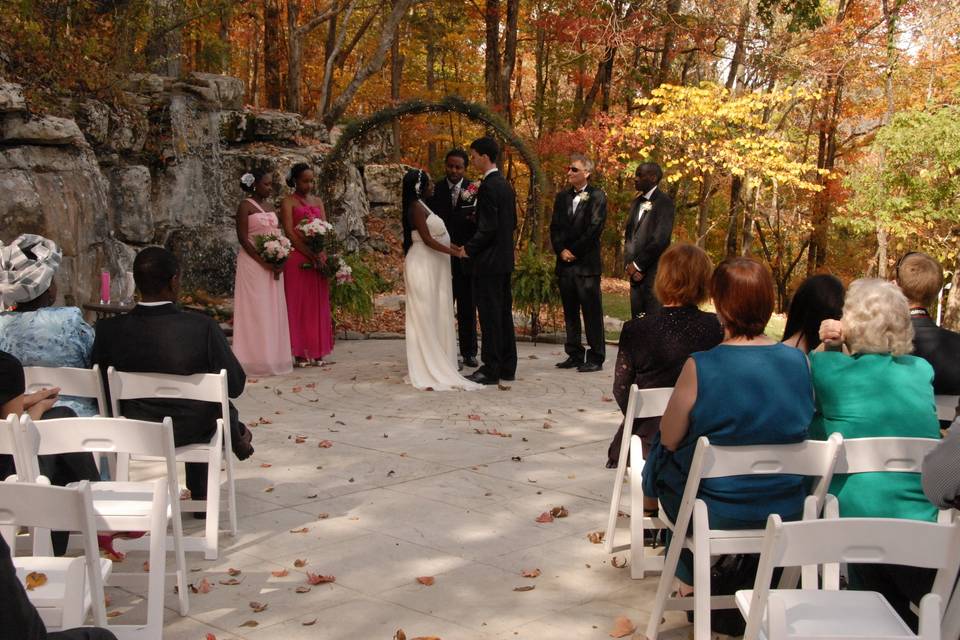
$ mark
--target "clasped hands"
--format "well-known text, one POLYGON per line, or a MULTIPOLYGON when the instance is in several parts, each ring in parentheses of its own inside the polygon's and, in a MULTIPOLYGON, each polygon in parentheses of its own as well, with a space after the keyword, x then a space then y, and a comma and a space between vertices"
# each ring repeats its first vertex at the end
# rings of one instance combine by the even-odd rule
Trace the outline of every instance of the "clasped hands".
POLYGON ((627 275, 630 280, 634 282, 641 282, 643 279, 645 274, 641 271, 632 263, 629 263, 626 268, 627 275))
POLYGON ((841 350, 844 338, 843 331, 843 325, 841 320, 827 319, 822 321, 819 331, 819 337, 826 350, 841 350))
POLYGON ((560 258, 564 261, 570 263, 568 262, 573 262, 576 258, 572 252, 567 249, 563 249, 560 254, 560 258))
POLYGON ((32 419, 39 420, 45 412, 52 408, 58 399, 60 387, 42 389, 32 393, 23 395, 23 408, 24 412, 28 413, 32 419))
POLYGON ((468 258, 467 254, 464 247, 459 245, 451 244, 450 248, 454 257, 463 258, 463 259, 468 258))

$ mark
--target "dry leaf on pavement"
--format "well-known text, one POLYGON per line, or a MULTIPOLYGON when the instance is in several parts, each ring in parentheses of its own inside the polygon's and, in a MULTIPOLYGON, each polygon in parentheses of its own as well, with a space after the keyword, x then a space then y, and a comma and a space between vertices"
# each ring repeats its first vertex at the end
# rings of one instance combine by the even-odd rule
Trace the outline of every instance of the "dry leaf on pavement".
POLYGON ((326 440, 322 440, 318 445, 319 448, 331 448, 333 445, 332 441, 326 440))
POLYGON ((272 464, 270 463, 261 463, 260 467, 263 468, 268 468, 272 467, 272 464))
POLYGON ((556 518, 566 518, 569 514, 568 510, 563 506, 553 507, 550 512, 551 515, 556 518))
POLYGON ((548 523, 553 522, 554 516, 549 512, 544 512, 538 516, 535 521, 538 523, 548 523))
POLYGON ((229 576, 230 576, 234 577, 239 575, 243 572, 239 569, 233 568, 228 568, 227 572, 229 576))
POLYGON ((241 627, 255 627, 259 625, 258 621, 252 620, 248 620, 239 625, 241 627))
POLYGON ((301 444, 306 442, 306 436, 297 435, 295 438, 295 443, 297 444, 301 444))
POLYGON ((630 619, 625 616, 618 616, 614 622, 614 628, 610 631, 609 636, 613 638, 623 638, 632 635, 636 630, 636 626, 632 623, 630 619))
POLYGON ((289 571, 285 568, 282 569, 271 571, 271 575, 274 577, 279 578, 285 577, 289 575, 289 571))
POLYGON ((599 544, 603 541, 605 533, 604 531, 596 531, 588 534, 587 536, 588 540, 594 544, 599 544))
POLYGON ((227 586, 235 586, 241 584, 242 580, 235 578, 229 578, 225 579, 219 580, 219 584, 227 586))
POLYGON ((525 585, 523 586, 514 587, 512 591, 519 592, 524 592, 531 591, 535 589, 535 585, 525 585))
POLYGON ((300 594, 302 594, 310 592, 311 588, 310 586, 300 586, 295 589, 295 593, 300 594))
POLYGON ((307 560, 303 559, 296 559, 293 564, 295 568, 300 568, 304 567, 307 563, 307 560))
POLYGON ((538 567, 534 569, 528 569, 522 570, 521 575, 528 578, 535 578, 541 576, 541 571, 538 567))
POLYGON ((26 577, 26 590, 31 591, 46 584, 48 580, 46 574, 39 572, 30 572, 26 577))
POLYGON ((432 586, 435 582, 435 578, 431 576, 422 576, 416 578, 416 581, 421 584, 427 586, 432 586))
POLYGON ((328 513, 322 512, 318 514, 318 519, 326 519, 330 517, 328 513))
POLYGON ((627 566, 627 559, 620 560, 616 555, 611 560, 611 565, 615 568, 621 569, 627 566))
POLYGON ((478 421, 482 419, 480 415, 476 414, 470 414, 467 416, 469 420, 478 421))
POLYGON ((273 486, 269 486, 263 490, 266 493, 270 493, 274 491, 274 487, 273 486))
POLYGON ((404 632, 402 629, 398 629, 395 633, 393 640, 407 640, 404 632))
POLYGON ((106 617, 109 618, 114 618, 119 616, 122 615, 122 612, 118 610, 113 610, 106 613, 106 617))
POLYGON ((309 620, 301 622, 302 626, 310 626, 314 625, 317 622, 318 618, 314 618, 309 620))
POLYGON ((251 601, 249 604, 250 608, 252 609, 254 613, 259 613, 267 609, 269 605, 268 603, 262 603, 255 601, 251 601))
POLYGON ((300 534, 309 532, 309 528, 307 527, 300 527, 302 528, 294 529, 290 530, 290 533, 295 534, 300 534))
POLYGON ((307 582, 311 585, 319 585, 319 584, 335 582, 335 576, 328 576, 317 574, 311 572, 307 572, 307 582))

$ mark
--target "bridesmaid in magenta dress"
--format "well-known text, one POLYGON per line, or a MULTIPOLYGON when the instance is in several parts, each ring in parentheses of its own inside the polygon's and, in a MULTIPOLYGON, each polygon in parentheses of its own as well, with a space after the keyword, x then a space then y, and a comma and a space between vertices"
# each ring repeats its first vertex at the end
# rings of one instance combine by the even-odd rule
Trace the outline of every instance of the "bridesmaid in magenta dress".
POLYGON ((333 350, 334 336, 329 297, 329 283, 317 270, 301 265, 318 263, 322 257, 312 253, 296 226, 304 218, 326 218, 322 202, 311 194, 314 184, 314 173, 307 163, 297 163, 291 169, 287 179, 287 185, 294 189, 294 193, 284 199, 281 205, 281 216, 283 228, 295 247, 285 265, 284 279, 292 354, 300 366, 314 365, 333 350))
POLYGON ((256 169, 241 176, 241 188, 252 196, 239 203, 236 218, 236 230, 241 247, 238 254, 234 295, 234 325, 233 350, 248 375, 255 376, 283 375, 292 371, 293 359, 291 355, 286 303, 283 282, 283 267, 265 262, 257 252, 254 238, 258 235, 282 235, 276 213, 266 210, 273 191, 272 173, 256 169))

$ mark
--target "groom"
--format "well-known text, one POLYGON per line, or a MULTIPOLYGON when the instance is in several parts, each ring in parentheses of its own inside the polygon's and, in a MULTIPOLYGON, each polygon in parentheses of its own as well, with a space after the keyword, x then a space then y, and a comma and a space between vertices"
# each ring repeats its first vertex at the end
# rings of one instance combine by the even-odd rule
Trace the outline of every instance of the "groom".
POLYGON ((517 353, 512 311, 511 274, 513 270, 513 235, 516 224, 515 193, 495 165, 500 151, 496 142, 492 137, 482 137, 470 144, 470 163, 484 175, 476 199, 477 231, 463 248, 462 256, 471 258, 473 268, 473 288, 482 336, 481 349, 482 366, 467 378, 485 385, 498 384, 500 380, 515 380, 517 364, 517 353))

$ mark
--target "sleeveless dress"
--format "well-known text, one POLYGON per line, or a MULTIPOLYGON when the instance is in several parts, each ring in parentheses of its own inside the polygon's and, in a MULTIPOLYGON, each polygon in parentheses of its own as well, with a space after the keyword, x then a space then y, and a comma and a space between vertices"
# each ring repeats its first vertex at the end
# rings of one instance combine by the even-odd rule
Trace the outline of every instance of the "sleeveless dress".
MULTIPOLYGON (((233 351, 248 375, 255 376, 281 375, 292 372, 292 361, 285 295, 283 281, 274 279, 273 272, 265 269, 241 247, 237 257, 235 286, 233 351)), ((248 230, 251 243, 256 235, 281 234, 276 213, 264 211, 255 200, 247 199, 258 211, 248 215, 248 230)))
MULTIPOLYGON (((457 351, 451 280, 451 265, 449 255, 429 248, 415 229, 412 238, 413 243, 406 256, 404 265, 405 303, 405 338, 409 383, 419 389, 448 390, 457 389, 472 390, 482 388, 479 384, 471 382, 460 375, 457 368, 457 351)), ((449 246, 450 238, 443 220, 431 211, 425 221, 431 236, 445 246, 449 246)))
MULTIPOLYGON (((294 248, 285 264, 284 277, 290 338, 293 355, 300 358, 319 360, 331 352, 334 345, 334 334, 329 297, 329 283, 319 272, 311 268, 300 268, 305 263, 309 263, 308 258, 294 248)), ((294 193, 299 204, 293 208, 293 223, 295 227, 303 218, 311 219, 316 218, 325 219, 324 208, 311 205, 294 193)))

